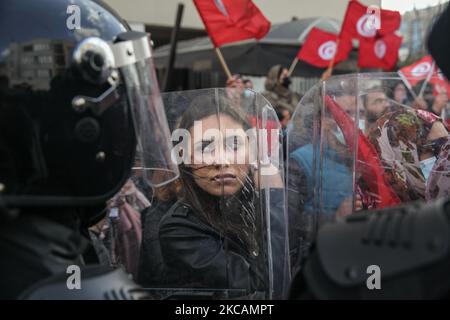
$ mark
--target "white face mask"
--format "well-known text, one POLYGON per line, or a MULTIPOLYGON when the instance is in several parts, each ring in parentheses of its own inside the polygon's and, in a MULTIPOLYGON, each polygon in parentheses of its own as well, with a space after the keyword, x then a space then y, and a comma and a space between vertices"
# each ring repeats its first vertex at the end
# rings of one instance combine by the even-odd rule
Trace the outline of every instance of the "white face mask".
POLYGON ((420 166, 426 182, 427 182, 433 167, 437 159, 435 158, 437 157, 432 157, 425 160, 420 161, 420 166))
POLYGON ((361 119, 360 118, 358 125, 359 129, 364 132, 365 130, 365 120, 361 119))
POLYGON ((244 90, 243 94, 245 98, 248 98, 253 96, 254 92, 253 92, 249 90, 244 90))
POLYGON ((343 132, 342 131, 338 126, 334 133, 336 137, 339 142, 345 145, 346 144, 343 132))
MULTIPOLYGON (((342 131, 338 126, 334 133, 338 141, 343 144, 347 144, 346 143, 343 132, 342 131)), ((360 119, 358 123, 358 126, 364 133, 365 129, 365 120, 361 119, 360 119)))

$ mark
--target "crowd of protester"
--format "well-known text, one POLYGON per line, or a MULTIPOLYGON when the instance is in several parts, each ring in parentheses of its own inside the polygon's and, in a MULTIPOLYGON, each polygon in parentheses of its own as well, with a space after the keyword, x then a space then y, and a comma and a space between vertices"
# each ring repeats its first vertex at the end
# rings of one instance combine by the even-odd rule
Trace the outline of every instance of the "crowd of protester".
MULTIPOLYGON (((426 201, 450 195, 449 161, 450 141, 447 129, 440 115, 448 103, 447 93, 433 93, 428 85, 419 98, 400 79, 376 78, 374 84, 358 84, 350 77, 339 80, 329 79, 326 90, 317 86, 300 100, 300 95, 291 91, 287 69, 277 65, 270 69, 262 96, 273 108, 273 113, 279 125, 283 157, 286 163, 284 185, 281 180, 270 185, 271 193, 284 187, 287 194, 287 224, 289 243, 290 272, 298 271, 307 255, 316 228, 325 222, 363 210, 372 209, 414 201, 426 201), (330 98, 349 120, 350 127, 338 119, 338 115, 325 109, 317 99, 330 98), (356 149, 370 148, 362 159, 356 149), (355 138, 364 145, 353 146, 349 140, 355 138)), ((110 203, 108 220, 110 225, 115 221, 112 207, 127 219, 120 219, 116 232, 122 239, 113 256, 107 256, 106 263, 115 263, 121 259, 124 265, 144 286, 154 288, 170 287, 207 288, 217 287, 245 288, 250 292, 257 292, 264 283, 261 256, 254 254, 262 240, 258 238, 256 212, 253 198, 257 182, 248 163, 236 166, 224 164, 191 166, 180 165, 181 178, 165 186, 147 191, 148 201, 131 180, 110 203), (207 177, 220 175, 224 170, 230 177, 230 183, 222 187, 207 177)), ((202 121, 204 130, 214 128, 248 130, 253 124, 244 113, 249 104, 241 103, 254 94, 251 80, 235 75, 225 83, 229 96, 221 96, 218 102, 206 93, 194 93, 195 99, 186 99, 182 93, 178 93, 178 105, 183 100, 183 107, 169 116, 172 129, 186 129, 193 133, 195 121, 202 121)), ((272 221, 273 237, 286 240, 276 219, 272 221)), ((95 228, 103 234, 108 231, 102 222, 95 228)), ((283 244, 272 241, 273 247, 283 251, 283 244)), ((273 266, 280 272, 284 268, 283 264, 273 266)), ((97 240, 100 232, 92 230, 92 234, 97 240)), ((284 201, 278 194, 273 201, 284 201)), ((277 296, 282 297, 282 289, 278 288, 277 296)), ((134 178, 135 184, 139 183, 139 178, 134 178)))

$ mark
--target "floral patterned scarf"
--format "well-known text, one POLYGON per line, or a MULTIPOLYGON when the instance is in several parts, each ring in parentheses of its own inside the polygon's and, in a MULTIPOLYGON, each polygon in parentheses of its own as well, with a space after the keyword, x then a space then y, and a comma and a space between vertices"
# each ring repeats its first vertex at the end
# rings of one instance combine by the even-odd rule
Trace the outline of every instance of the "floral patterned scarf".
POLYGON ((425 179, 420 167, 420 153, 426 150, 426 139, 434 121, 440 118, 431 115, 427 112, 422 110, 419 112, 411 108, 399 110, 387 113, 380 118, 372 128, 369 133, 369 139, 377 151, 385 170, 386 178, 389 183, 403 202, 425 199, 426 184, 425 179))

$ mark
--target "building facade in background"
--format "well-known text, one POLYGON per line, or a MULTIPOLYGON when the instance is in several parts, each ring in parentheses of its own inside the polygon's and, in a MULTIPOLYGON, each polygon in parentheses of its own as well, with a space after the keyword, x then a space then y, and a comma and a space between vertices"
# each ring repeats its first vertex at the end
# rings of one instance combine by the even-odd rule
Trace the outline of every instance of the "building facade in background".
POLYGON ((61 41, 42 39, 37 39, 32 41, 21 43, 17 43, 8 48, 7 57, 4 65, 0 65, 0 78, 7 79, 11 82, 5 86, 15 86, 24 83, 32 84, 32 87, 39 90, 50 90, 49 86, 50 80, 55 78, 55 76, 62 73, 65 69, 71 52, 73 48, 72 44, 61 41))
POLYGON ((402 15, 402 22, 400 32, 403 37, 403 42, 400 51, 400 65, 407 65, 419 59, 427 54, 426 43, 426 39, 431 27, 443 11, 448 4, 448 2, 443 2, 439 5, 422 9, 409 11, 402 15))

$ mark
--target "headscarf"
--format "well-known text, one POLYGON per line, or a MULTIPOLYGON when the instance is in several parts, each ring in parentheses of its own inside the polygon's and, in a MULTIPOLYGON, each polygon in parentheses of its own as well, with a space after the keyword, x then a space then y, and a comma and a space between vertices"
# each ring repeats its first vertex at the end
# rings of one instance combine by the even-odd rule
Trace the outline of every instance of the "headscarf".
POLYGON ((265 91, 262 93, 265 98, 269 100, 269 101, 273 107, 281 106, 285 107, 290 110, 290 113, 294 111, 297 105, 300 100, 300 96, 296 93, 292 92, 289 88, 284 87, 278 80, 282 72, 285 68, 281 65, 274 65, 269 71, 265 83, 265 91))
POLYGON ((420 154, 427 150, 427 137, 430 131, 432 125, 438 118, 426 111, 405 108, 403 109, 389 112, 378 119, 376 123, 369 132, 369 139, 376 149, 384 168, 387 180, 402 201, 424 200, 425 196, 426 182, 420 166, 420 154))

